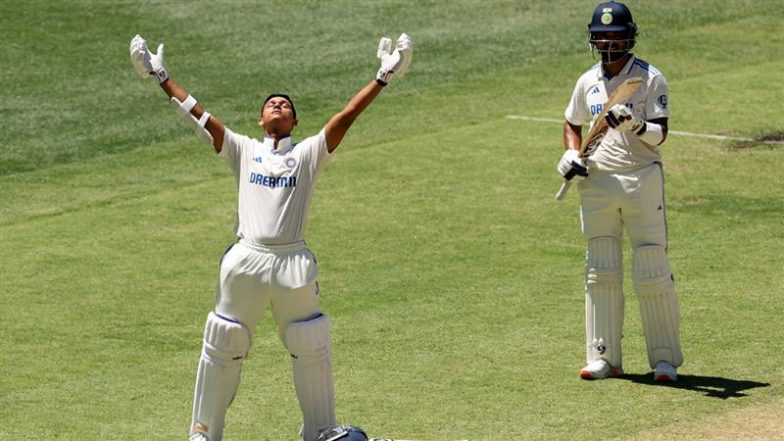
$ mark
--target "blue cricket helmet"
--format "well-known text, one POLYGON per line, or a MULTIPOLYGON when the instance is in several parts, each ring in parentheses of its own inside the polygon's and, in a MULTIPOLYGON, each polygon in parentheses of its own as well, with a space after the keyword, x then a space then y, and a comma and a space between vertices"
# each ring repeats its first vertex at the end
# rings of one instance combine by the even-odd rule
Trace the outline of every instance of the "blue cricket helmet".
POLYGON ((359 427, 348 425, 339 425, 326 430, 320 434, 316 441, 368 441, 368 438, 365 432, 359 427))
POLYGON ((591 22, 588 24, 589 38, 589 45, 600 52, 604 61, 608 62, 620 59, 632 49, 635 45, 637 33, 637 27, 633 20, 631 12, 627 6, 622 3, 614 1, 600 3, 594 10, 591 22), (620 39, 616 35, 609 39, 607 33, 620 34, 620 39))
POLYGON ((636 35, 637 28, 632 16, 631 12, 627 6, 619 2, 612 1, 599 4, 595 9, 590 24, 588 25, 589 33, 610 32, 624 32, 632 36, 636 35))

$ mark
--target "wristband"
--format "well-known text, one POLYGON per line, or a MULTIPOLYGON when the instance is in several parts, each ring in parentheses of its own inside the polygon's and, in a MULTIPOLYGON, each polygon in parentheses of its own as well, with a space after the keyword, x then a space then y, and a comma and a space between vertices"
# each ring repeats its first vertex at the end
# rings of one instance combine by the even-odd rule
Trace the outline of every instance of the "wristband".
POLYGON ((167 70, 163 67, 161 67, 161 68, 150 73, 150 75, 155 76, 155 77, 159 84, 161 84, 168 80, 169 76, 167 70))
POLYGON ((386 70, 382 68, 380 68, 376 76, 376 82, 382 87, 387 85, 390 79, 392 72, 386 70))
POLYGON ((644 142, 651 145, 657 146, 664 141, 663 127, 661 125, 649 122, 644 122, 640 130, 636 133, 639 139, 644 142))

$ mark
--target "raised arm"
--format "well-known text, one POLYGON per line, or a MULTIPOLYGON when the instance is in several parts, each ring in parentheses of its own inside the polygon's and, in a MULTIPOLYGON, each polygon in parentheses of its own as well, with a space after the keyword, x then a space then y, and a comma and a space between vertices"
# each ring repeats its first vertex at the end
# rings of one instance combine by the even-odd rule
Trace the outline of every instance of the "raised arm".
POLYGON ((325 128, 325 134, 328 151, 331 153, 337 148, 345 135, 355 120, 379 94, 383 87, 374 80, 363 88, 353 97, 342 111, 332 117, 327 124, 325 128))
POLYGON ((395 50, 391 52, 391 38, 382 38, 376 55, 381 61, 381 66, 375 79, 360 90, 349 102, 342 111, 333 116, 325 127, 325 134, 328 151, 331 153, 338 147, 348 130, 356 119, 373 101, 392 78, 404 75, 412 59, 413 45, 408 35, 402 33, 397 42, 395 50))
POLYGON ((170 77, 163 61, 164 45, 160 43, 157 53, 153 54, 148 48, 145 40, 137 34, 132 40, 130 46, 130 59, 137 73, 144 78, 155 78, 176 108, 176 112, 195 130, 198 135, 213 146, 216 152, 220 152, 223 142, 225 127, 222 122, 208 112, 190 95, 170 77))

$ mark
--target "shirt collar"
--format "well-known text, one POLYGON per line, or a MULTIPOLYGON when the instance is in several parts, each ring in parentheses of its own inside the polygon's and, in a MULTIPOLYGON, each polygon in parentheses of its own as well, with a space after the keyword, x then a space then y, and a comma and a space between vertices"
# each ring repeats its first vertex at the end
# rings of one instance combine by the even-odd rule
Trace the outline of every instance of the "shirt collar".
POLYGON ((275 138, 265 136, 262 143, 264 147, 275 153, 283 154, 289 151, 293 147, 292 142, 290 136, 285 137, 278 140, 278 147, 279 148, 275 149, 275 138))

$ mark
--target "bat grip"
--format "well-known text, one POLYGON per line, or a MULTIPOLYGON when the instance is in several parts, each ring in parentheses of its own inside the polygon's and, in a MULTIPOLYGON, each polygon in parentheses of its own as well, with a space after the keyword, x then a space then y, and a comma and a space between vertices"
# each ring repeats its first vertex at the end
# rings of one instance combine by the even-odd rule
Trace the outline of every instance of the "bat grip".
POLYGON ((571 181, 569 180, 565 180, 558 191, 555 196, 555 199, 560 201, 564 198, 569 189, 571 185, 571 181))

